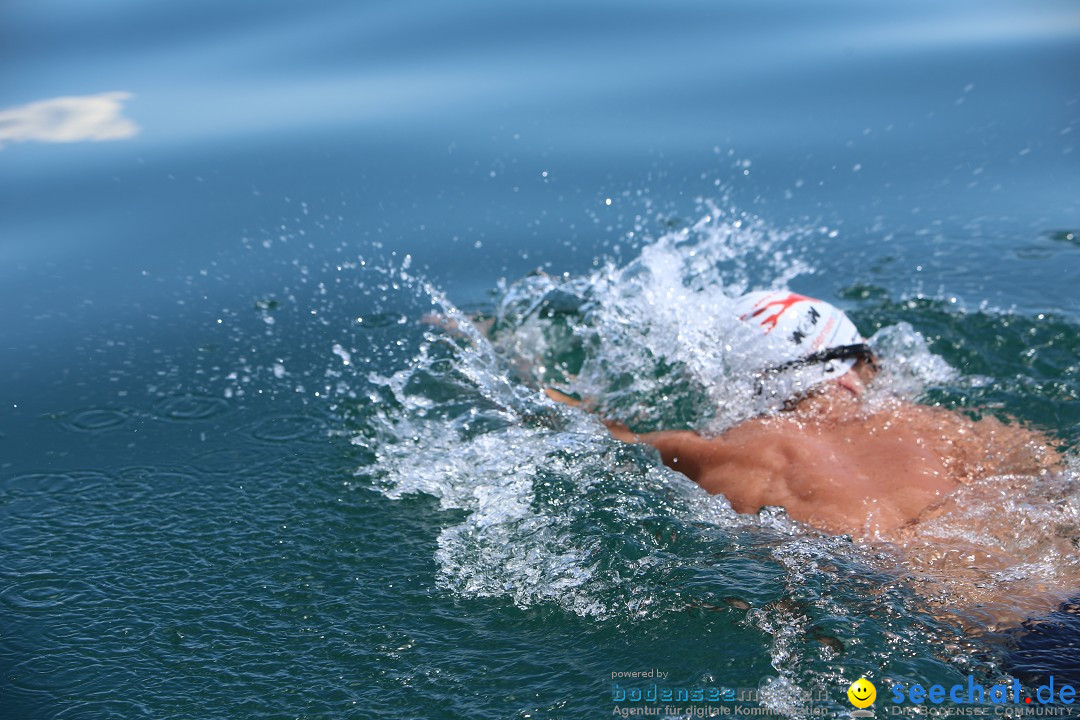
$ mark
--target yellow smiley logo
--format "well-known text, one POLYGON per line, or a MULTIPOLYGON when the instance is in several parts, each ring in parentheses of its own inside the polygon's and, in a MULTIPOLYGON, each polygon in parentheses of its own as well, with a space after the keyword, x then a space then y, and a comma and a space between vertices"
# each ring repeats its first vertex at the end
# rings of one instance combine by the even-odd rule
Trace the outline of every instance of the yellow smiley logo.
POLYGON ((861 678, 850 685, 848 692, 848 698, 852 705, 860 709, 865 708, 873 704, 876 698, 876 688, 871 682, 864 678, 861 678))

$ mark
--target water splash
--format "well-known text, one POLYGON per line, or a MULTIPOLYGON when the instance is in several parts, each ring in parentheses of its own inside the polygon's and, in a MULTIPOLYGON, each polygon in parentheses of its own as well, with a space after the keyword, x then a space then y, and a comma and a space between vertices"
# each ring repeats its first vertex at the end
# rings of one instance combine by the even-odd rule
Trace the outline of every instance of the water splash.
MULTIPOLYGON (((723 497, 708 495, 683 476, 664 467, 652 449, 614 442, 594 416, 549 402, 539 388, 556 384, 599 404, 602 415, 627 421, 637 429, 689 427, 712 434, 763 411, 754 394, 769 340, 747 329, 730 310, 737 295, 753 287, 779 287, 813 268, 799 260, 798 245, 813 231, 777 232, 763 223, 709 206, 699 223, 656 239, 625 267, 607 263, 588 276, 555 276, 537 273, 501 287, 497 304, 481 317, 469 317, 432 286, 400 269, 398 280, 439 315, 406 367, 389 374, 373 371, 354 441, 372 460, 358 471, 367 484, 395 500, 414 494, 433 496, 448 514, 433 551, 440 588, 466 597, 503 598, 522 608, 550 606, 600 621, 659 621, 692 607, 745 612, 742 622, 764 634, 775 677, 761 687, 762 705, 788 717, 806 715, 805 691, 834 689, 863 675, 912 682, 967 672, 991 678, 1001 673, 993 645, 964 637, 964 626, 979 619, 955 601, 963 589, 945 587, 950 613, 930 612, 942 606, 940 592, 926 592, 902 547, 861 545, 802 527, 777 508, 752 516, 736 514, 723 497), (912 576, 917 590, 899 580, 912 576)), ((960 375, 911 324, 896 316, 889 322, 864 323, 876 352, 889 359, 870 392, 878 400, 915 399, 944 387, 979 387, 987 378, 960 375)), ((1017 503, 1014 515, 1022 527, 1050 520, 1045 506, 1017 503)), ((1042 571, 1019 561, 1009 568, 1010 582, 1021 583, 1042 571)), ((996 507, 974 487, 965 508, 996 507)), ((1057 527, 1072 521, 1072 510, 1057 509, 1057 527)), ((1046 488, 1035 481, 1024 491, 1040 498, 1046 488)))

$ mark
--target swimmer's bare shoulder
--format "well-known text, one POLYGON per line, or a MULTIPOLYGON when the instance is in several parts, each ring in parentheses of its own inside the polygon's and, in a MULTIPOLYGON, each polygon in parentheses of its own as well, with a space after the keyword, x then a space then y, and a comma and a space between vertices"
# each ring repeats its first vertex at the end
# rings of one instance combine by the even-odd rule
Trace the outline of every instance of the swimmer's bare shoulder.
MULTIPOLYGON (((620 422, 602 420, 612 436, 622 442, 647 444, 657 449, 665 465, 682 473, 711 493, 725 495, 736 511, 744 513, 755 512, 766 504, 782 504, 787 495, 779 495, 776 481, 790 461, 789 442, 762 426, 762 421, 754 419, 746 422, 722 436, 708 438, 690 430, 678 430, 636 433, 620 422)), ((581 406, 581 401, 548 387, 545 392, 550 399, 575 407, 581 406)))
MULTIPOLYGON (((976 421, 949 410, 897 401, 875 412, 859 411, 848 393, 836 392, 832 398, 825 392, 802 408, 773 417, 759 417, 742 422, 717 437, 707 438, 690 431, 667 431, 637 434, 618 422, 604 421, 614 438, 631 443, 647 443, 658 450, 665 465, 679 471, 711 493, 724 495, 738 513, 753 513, 768 505, 784 507, 793 518, 832 532, 874 537, 892 533, 917 521, 928 510, 940 505, 958 485, 989 475, 1011 472, 1033 473, 1052 466, 1059 460, 1042 434, 1018 425, 1008 425, 994 419, 976 421)), ((548 397, 576 407, 580 402, 558 391, 547 390, 548 397)))

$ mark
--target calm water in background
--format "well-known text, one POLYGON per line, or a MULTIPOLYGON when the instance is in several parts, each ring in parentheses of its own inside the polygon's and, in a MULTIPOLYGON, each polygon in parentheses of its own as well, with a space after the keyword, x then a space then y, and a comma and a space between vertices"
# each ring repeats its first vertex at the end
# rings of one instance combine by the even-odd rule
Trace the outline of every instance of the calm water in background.
MULTIPOLYGON (((0 141, 0 455, 0 702, 16 717, 578 717, 610 710, 610 672, 659 667, 680 681, 755 687, 778 672, 777 640, 733 611, 594 618, 552 602, 471 596, 437 584, 436 538, 456 518, 423 493, 390 500, 356 479, 374 457, 351 438, 365 432, 368 371, 389 375, 415 358, 426 297, 381 268, 405 262, 461 307, 484 306, 500 278, 516 279, 536 268, 581 275, 600 257, 631 260, 642 244, 703 214, 702 198, 757 215, 772 227, 803 232, 791 251, 811 269, 794 287, 847 304, 863 322, 911 322, 958 371, 992 378, 983 390, 940 390, 951 402, 993 405, 1050 428, 1069 446, 1080 437, 1077 374, 1080 194, 1076 145, 1080 132, 1080 11, 1074 3, 637 2, 551 3, 160 3, 15 1, 0 10, 3 108, 59 97, 125 92, 121 113, 139 128, 124 140, 54 143, 0 141)), ((804 689, 872 670, 904 652, 863 638, 839 661, 796 648, 804 689)), ((774 557, 730 568, 731 586, 765 605, 783 594, 774 557)), ((928 655, 897 671, 933 681, 972 667, 928 655)), ((674 558, 693 565, 693 550, 674 548, 674 558)))

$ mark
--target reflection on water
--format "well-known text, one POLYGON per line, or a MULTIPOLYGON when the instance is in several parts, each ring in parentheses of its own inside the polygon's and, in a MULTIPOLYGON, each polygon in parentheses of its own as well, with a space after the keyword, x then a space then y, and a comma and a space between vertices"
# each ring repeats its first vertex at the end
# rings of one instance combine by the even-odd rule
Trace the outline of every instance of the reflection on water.
POLYGON ((133 121, 123 116, 123 103, 133 97, 133 93, 118 91, 79 97, 58 97, 0 110, 0 149, 4 142, 21 142, 34 141, 48 143, 67 143, 83 141, 96 141, 124 139, 133 137, 141 130, 133 121))

